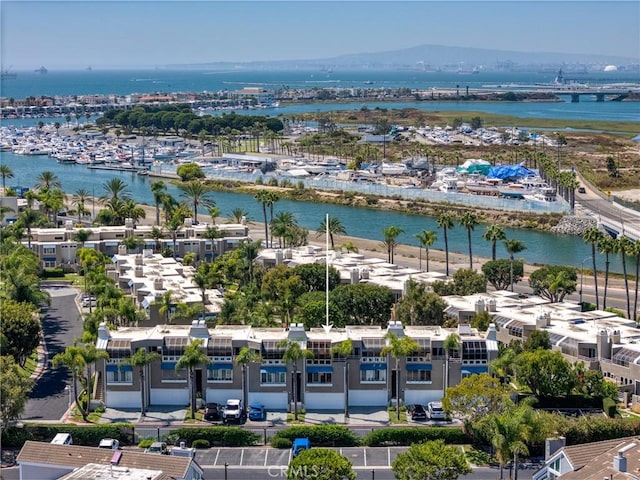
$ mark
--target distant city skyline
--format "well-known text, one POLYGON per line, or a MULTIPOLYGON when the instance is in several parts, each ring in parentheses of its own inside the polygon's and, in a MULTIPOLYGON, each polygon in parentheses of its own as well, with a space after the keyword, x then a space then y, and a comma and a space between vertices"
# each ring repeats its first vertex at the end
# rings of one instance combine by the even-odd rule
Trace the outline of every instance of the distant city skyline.
POLYGON ((343 55, 398 50, 427 44, 527 52, 606 55, 640 60, 640 1, 608 1, 397 1, 242 1, 227 2, 217 1, 50 1, 4 0, 0 3, 1 25, 1 47, 2 69, 32 70, 43 65, 49 69, 100 68, 151 68, 157 66, 222 62, 238 62, 323 59, 343 55))

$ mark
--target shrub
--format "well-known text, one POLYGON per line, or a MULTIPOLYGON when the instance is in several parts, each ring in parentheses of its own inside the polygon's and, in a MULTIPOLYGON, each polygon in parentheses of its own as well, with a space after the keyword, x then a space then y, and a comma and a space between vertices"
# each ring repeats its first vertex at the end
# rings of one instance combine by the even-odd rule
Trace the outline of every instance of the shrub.
POLYGON ((254 432, 238 427, 226 427, 217 426, 213 427, 191 428, 184 428, 173 431, 170 436, 174 442, 178 439, 184 441, 191 446, 194 446, 193 442, 199 439, 207 440, 210 446, 216 445, 229 446, 250 446, 258 443, 262 437, 254 432))
POLYGON ((47 279, 48 278, 61 278, 65 276, 65 271, 61 268, 48 268, 50 269, 45 269, 42 274, 43 278, 47 279))
POLYGON ((57 433, 68 433, 72 436, 74 445, 97 446, 102 438, 113 438, 119 440, 122 445, 129 445, 133 444, 133 426, 129 424, 74 425, 66 424, 50 424, 46 425, 38 424, 30 424, 21 429, 24 432, 18 433, 14 433, 4 432, 2 437, 3 445, 10 446, 16 442, 22 442, 14 446, 20 446, 27 440, 32 440, 44 442, 48 442, 52 440, 57 433))
POLYGON ((143 439, 145 440, 141 440, 138 444, 138 447, 142 449, 145 449, 151 446, 152 443, 154 443, 154 440, 152 439, 143 439))
POLYGON ((468 436, 461 430, 457 428, 440 428, 418 427, 403 427, 401 428, 389 428, 373 431, 364 438, 363 443, 368 446, 410 445, 414 443, 418 443, 433 440, 441 439, 447 444, 464 444, 469 442, 468 436))
POLYGON ((279 442, 281 438, 289 440, 291 442, 296 438, 308 438, 312 446, 356 446, 360 444, 360 439, 351 431, 347 427, 340 425, 318 425, 314 426, 294 426, 277 432, 271 440, 273 446, 273 441, 279 442))
POLYGON ((192 447, 198 449, 203 449, 210 448, 210 445, 208 440, 204 439, 197 439, 192 442, 192 447))
POLYGON ((606 397, 602 399, 602 407, 606 415, 610 418, 615 418, 617 415, 617 406, 616 401, 609 397, 606 397))
POLYGON ((292 441, 287 438, 279 437, 272 437, 269 441, 272 448, 284 449, 288 449, 292 448, 292 441))

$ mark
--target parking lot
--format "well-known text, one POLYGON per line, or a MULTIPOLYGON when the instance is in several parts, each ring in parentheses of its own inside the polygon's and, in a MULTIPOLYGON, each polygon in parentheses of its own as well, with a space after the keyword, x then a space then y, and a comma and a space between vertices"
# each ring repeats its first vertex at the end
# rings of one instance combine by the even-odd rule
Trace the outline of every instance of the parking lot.
MULTIPOLYGON (((196 459, 201 466, 223 466, 227 464, 231 467, 263 467, 288 465, 291 459, 291 449, 278 449, 254 447, 250 448, 215 448, 204 450, 197 450, 196 459)), ((409 447, 347 447, 339 448, 332 448, 352 461, 353 467, 372 467, 389 468, 398 454, 406 451, 409 447)))

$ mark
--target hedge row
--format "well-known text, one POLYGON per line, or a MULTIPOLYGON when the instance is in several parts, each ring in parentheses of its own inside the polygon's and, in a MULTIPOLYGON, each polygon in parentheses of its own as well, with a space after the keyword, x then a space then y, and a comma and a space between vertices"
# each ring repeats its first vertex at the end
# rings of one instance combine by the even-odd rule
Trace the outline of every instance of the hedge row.
POLYGON ((602 406, 603 410, 608 417, 611 418, 615 418, 617 414, 617 405, 616 401, 609 397, 606 397, 602 399, 602 406))
POLYGON ((101 439, 106 438, 113 438, 119 440, 121 444, 126 445, 132 444, 134 437, 133 426, 130 424, 113 424, 95 425, 49 424, 45 425, 39 424, 29 424, 21 428, 13 427, 7 429, 2 432, 2 442, 3 446, 17 448, 22 446, 26 441, 31 440, 45 442, 49 442, 59 433, 69 433, 71 436, 75 445, 92 446, 98 446, 101 439))
POLYGON ((263 438, 259 435, 239 427, 215 427, 187 428, 183 428, 172 431, 167 438, 167 442, 178 444, 183 440, 189 446, 193 446, 193 442, 197 440, 206 440, 210 446, 249 446, 257 444, 263 438))
POLYGON ((442 439, 447 444, 462 444, 469 443, 469 438, 461 429, 455 428, 406 427, 390 428, 376 430, 366 435, 363 440, 363 444, 371 447, 384 446, 404 446, 427 441, 442 439))
POLYGON ((355 434, 346 427, 341 425, 319 425, 315 426, 294 426, 277 432, 271 439, 271 444, 277 448, 290 448, 291 444, 284 441, 292 442, 296 438, 308 438, 312 446, 344 446, 344 447, 360 445, 361 441, 355 434))

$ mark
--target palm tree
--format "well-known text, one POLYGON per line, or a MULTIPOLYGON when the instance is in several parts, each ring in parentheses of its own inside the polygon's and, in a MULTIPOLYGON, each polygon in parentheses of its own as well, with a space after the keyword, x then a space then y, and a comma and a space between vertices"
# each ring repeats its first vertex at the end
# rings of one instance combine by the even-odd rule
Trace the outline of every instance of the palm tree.
POLYGON ((85 204, 88 199, 92 197, 89 191, 83 188, 79 188, 73 196, 73 203, 76 207, 76 211, 78 216, 78 222, 81 222, 81 217, 87 212, 85 208, 85 204))
POLYGON ((153 226, 150 235, 154 240, 154 248, 155 252, 160 251, 161 247, 160 240, 165 237, 164 236, 164 232, 162 228, 162 227, 157 226, 153 226))
MULTIPOLYGON (((268 223, 272 223, 274 218, 274 207, 276 202, 280 200, 280 197, 277 192, 273 191, 268 191, 267 194, 267 202, 269 207, 270 217, 270 222, 268 223)), ((271 238, 271 242, 273 242, 273 238, 271 238)))
POLYGON ((126 217, 131 219, 134 226, 138 223, 140 219, 146 218, 146 212, 144 208, 140 206, 132 199, 127 199, 122 206, 122 212, 126 217))
POLYGON ((386 247, 388 255, 388 262, 393 264, 394 260, 394 256, 395 248, 397 244, 396 238, 405 231, 402 228, 392 225, 383 229, 383 234, 384 238, 383 245, 386 247))
POLYGON ((422 257, 421 253, 423 246, 426 254, 426 271, 429 272, 429 249, 435 242, 437 238, 437 233, 433 231, 422 230, 422 232, 416 234, 416 238, 420 241, 419 260, 420 264, 420 269, 422 272, 422 257))
POLYGON ((400 359, 408 356, 419 351, 420 347, 418 343, 410 337, 406 336, 399 337, 392 332, 390 330, 385 336, 387 343, 381 350, 381 356, 385 356, 389 355, 395 359, 396 381, 396 404, 397 420, 400 421, 400 372, 400 359))
POLYGON ((138 368, 138 372, 140 381, 141 405, 141 416, 146 416, 145 387, 145 370, 147 366, 161 358, 160 354, 156 352, 150 352, 145 348, 138 348, 131 357, 122 360, 120 364, 138 368))
POLYGON ((216 224, 216 218, 219 217, 220 213, 220 208, 215 205, 211 205, 208 209, 208 215, 210 216, 211 220, 214 225, 216 224))
POLYGON ((162 181, 153 181, 150 185, 151 191, 153 196, 156 214, 156 225, 160 225, 160 206, 163 202, 163 197, 167 192, 165 183, 162 181))
POLYGON ((631 313, 631 306, 629 289, 629 285, 627 273, 626 257, 629 249, 632 247, 632 241, 626 236, 622 235, 616 239, 617 249, 621 255, 626 296, 627 312, 627 318, 630 319, 632 318, 631 313))
POLYGON ((198 206, 201 205, 205 207, 208 207, 214 204, 214 200, 210 198, 210 189, 201 182, 199 181, 191 181, 185 184, 180 184, 179 187, 183 192, 181 196, 189 201, 193 206, 193 215, 194 223, 198 224, 198 206))
POLYGON ((459 221, 462 226, 466 228, 468 240, 470 269, 472 270, 473 268, 472 243, 471 238, 471 233, 476 225, 478 225, 477 216, 473 212, 467 211, 461 216, 459 221))
POLYGON ((49 171, 44 171, 40 173, 37 179, 37 184, 36 182, 35 188, 39 190, 48 190, 52 188, 61 188, 61 183, 59 179, 53 172, 49 171))
POLYGON ((617 252, 617 245, 614 239, 608 235, 604 235, 602 239, 598 243, 598 248, 600 252, 605 255, 605 280, 603 296, 603 301, 602 308, 606 310, 607 302, 607 295, 609 279, 610 254, 617 252))
POLYGON ((482 236, 483 240, 487 241, 492 243, 492 260, 495 261, 496 259, 496 246, 498 241, 502 241, 506 239, 506 235, 502 227, 496 224, 490 224, 486 229, 482 236))
POLYGON ((583 234, 583 239, 585 243, 591 243, 591 254, 593 270, 594 280, 595 293, 596 305, 596 310, 599 310, 599 297, 597 277, 596 252, 596 247, 598 243, 602 240, 604 236, 604 232, 596 226, 592 226, 587 229, 583 234))
POLYGON ((335 249, 334 239, 334 235, 346 235, 347 233, 345 228, 338 217, 330 215, 328 217, 328 223, 326 218, 322 220, 320 225, 317 230, 317 235, 319 238, 322 234, 326 234, 328 233, 331 245, 331 250, 335 249))
POLYGON ((278 212, 275 217, 271 219, 271 235, 272 241, 274 236, 279 238, 279 247, 286 247, 286 239, 291 236, 289 235, 293 228, 297 226, 297 223, 293 214, 294 213, 288 212, 278 212))
POLYGON ((81 244, 81 248, 84 248, 85 244, 85 242, 89 239, 92 234, 92 230, 79 229, 81 230, 79 230, 73 234, 72 239, 76 242, 81 244))
POLYGON ((261 204, 263 213, 264 228, 265 234, 265 246, 269 246, 268 224, 267 217, 267 205, 269 202, 269 191, 264 189, 257 192, 254 197, 256 201, 257 201, 261 204))
POLYGON ((39 212, 30 208, 27 208, 18 214, 18 221, 21 227, 25 228, 27 231, 28 248, 31 249, 31 237, 32 239, 31 230, 32 228, 42 221, 43 218, 39 212))
POLYGON ((195 419, 196 395, 195 386, 195 370, 198 365, 210 363, 210 359, 202 349, 201 351, 202 339, 195 339, 185 348, 185 352, 178 360, 175 366, 176 370, 184 369, 188 369, 188 374, 189 388, 191 400, 190 401, 191 419, 195 419))
POLYGON ((446 396, 446 391, 449 386, 449 382, 450 362, 452 356, 452 352, 459 351, 461 347, 461 343, 459 335, 455 333, 450 333, 446 338, 443 343, 443 347, 446 353, 445 366, 445 377, 443 382, 444 384, 443 389, 446 396))
POLYGON ((166 324, 170 324, 170 316, 172 311, 175 307, 174 305, 173 292, 172 290, 168 290, 163 293, 160 301, 158 305, 158 312, 161 317, 163 316, 166 324))
POLYGON ((446 271, 446 275, 449 276, 449 261, 448 238, 447 233, 449 228, 453 228, 454 224, 453 216, 447 213, 441 213, 436 220, 438 227, 443 229, 445 246, 445 255, 446 271))
POLYGON ((232 210, 230 216, 230 223, 238 224, 242 224, 243 219, 247 221, 248 221, 249 213, 247 210, 240 207, 239 207, 232 210))
POLYGON ((122 240, 122 244, 126 247, 128 253, 133 252, 131 251, 136 252, 139 247, 143 244, 143 240, 141 238, 134 235, 130 235, 122 240))
POLYGON ((246 407, 248 404, 249 382, 249 364, 254 363, 261 363, 263 359, 259 352, 248 347, 242 347, 235 359, 236 363, 241 366, 242 372, 243 405, 246 407))
POLYGON ((254 242, 244 242, 240 248, 242 252, 242 257, 244 264, 246 275, 246 282, 250 283, 254 281, 253 274, 254 261, 258 256, 259 252, 262 247, 261 242, 258 241, 254 242))
POLYGON ((634 316, 633 320, 637 322, 638 302, 638 294, 640 279, 640 240, 636 240, 630 247, 628 253, 635 257, 635 277, 634 300, 634 304, 633 308, 634 316))
POLYGON ((173 258, 176 259, 177 255, 177 235, 183 225, 183 222, 179 216, 173 216, 165 226, 166 229, 171 235, 173 246, 172 251, 173 249, 173 258))
POLYGON ((64 351, 57 354, 53 357, 52 362, 54 367, 66 366, 72 374, 74 405, 80 405, 79 401, 78 386, 78 379, 82 374, 84 366, 84 358, 79 352, 80 348, 77 345, 67 346, 64 351))
POLYGON ((510 280, 511 290, 513 293, 514 286, 513 277, 513 273, 514 255, 523 251, 527 249, 523 241, 516 239, 508 239, 503 241, 506 249, 509 254, 510 262, 510 280))
POLYGON ((297 362, 302 359, 311 359, 315 356, 309 349, 303 348, 300 342, 288 339, 284 339, 278 343, 278 347, 284 350, 282 360, 286 363, 292 362, 292 374, 293 380, 292 385, 293 391, 293 395, 292 399, 294 404, 294 420, 298 421, 298 410, 297 406, 298 402, 298 397, 297 393, 299 388, 297 375, 298 371, 297 362))
POLYGON ((331 356, 344 361, 344 389, 345 401, 344 405, 345 413, 345 418, 349 418, 349 400, 348 396, 349 392, 349 357, 353 351, 353 343, 351 339, 347 339, 333 345, 330 350, 331 356))
POLYGON ((105 202, 111 199, 116 200, 125 200, 131 197, 131 195, 127 185, 124 181, 118 178, 112 178, 112 179, 104 183, 102 187, 106 194, 101 197, 101 201, 105 202))
POLYGON ((8 166, 3 164, 4 165, 0 165, 0 175, 2 179, 3 196, 4 195, 6 195, 6 185, 5 183, 7 178, 12 178, 14 177, 14 173, 12 169, 8 166))

